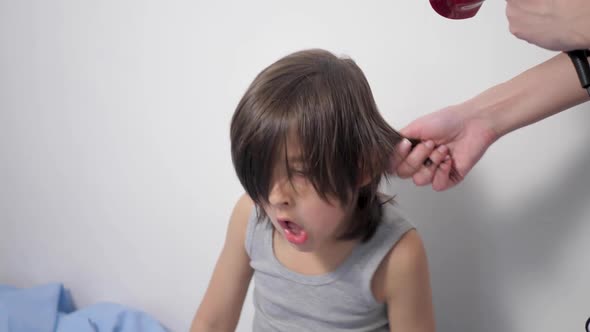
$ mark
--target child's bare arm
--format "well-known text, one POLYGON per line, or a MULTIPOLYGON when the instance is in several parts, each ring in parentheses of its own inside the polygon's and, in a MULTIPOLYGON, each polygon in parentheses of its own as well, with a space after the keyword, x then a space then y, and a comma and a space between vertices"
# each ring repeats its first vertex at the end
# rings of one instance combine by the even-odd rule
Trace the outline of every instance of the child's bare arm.
POLYGON ((222 331, 234 331, 238 322, 243 304, 253 272, 249 264, 249 258, 245 250, 245 240, 248 218, 254 205, 248 196, 244 195, 237 203, 233 210, 228 229, 224 246, 216 265, 207 290, 199 307, 192 323, 191 332, 222 331))
POLYGON ((388 310, 388 315, 391 331, 400 332, 435 332, 435 326, 432 302, 432 298, 427 259, 424 247, 420 237, 414 229, 404 235, 387 257, 384 287, 388 310))

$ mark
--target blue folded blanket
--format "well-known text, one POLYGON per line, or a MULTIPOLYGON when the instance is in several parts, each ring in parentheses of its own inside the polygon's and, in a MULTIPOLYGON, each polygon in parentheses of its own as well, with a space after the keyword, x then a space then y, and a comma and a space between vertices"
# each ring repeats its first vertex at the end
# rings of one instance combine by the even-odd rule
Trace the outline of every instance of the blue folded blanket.
POLYGON ((60 284, 54 283, 26 289, 21 289, 0 284, 0 332, 119 332, 168 332, 157 320, 143 312, 114 303, 101 303, 89 306, 80 310, 76 310, 69 292, 60 284))

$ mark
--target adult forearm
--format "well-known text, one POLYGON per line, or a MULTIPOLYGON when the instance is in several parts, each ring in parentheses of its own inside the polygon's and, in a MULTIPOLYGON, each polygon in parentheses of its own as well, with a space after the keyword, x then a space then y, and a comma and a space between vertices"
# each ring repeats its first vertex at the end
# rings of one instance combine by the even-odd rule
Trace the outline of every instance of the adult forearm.
POLYGON ((478 117, 488 122, 498 138, 514 130, 528 125, 584 102, 590 99, 586 90, 581 88, 576 72, 568 56, 562 53, 524 72, 510 80, 487 90, 467 102, 468 116, 478 117))
POLYGON ((506 11, 510 30, 515 36, 528 42, 547 49, 558 51, 566 51, 590 48, 590 1, 586 0, 507 0, 506 11))

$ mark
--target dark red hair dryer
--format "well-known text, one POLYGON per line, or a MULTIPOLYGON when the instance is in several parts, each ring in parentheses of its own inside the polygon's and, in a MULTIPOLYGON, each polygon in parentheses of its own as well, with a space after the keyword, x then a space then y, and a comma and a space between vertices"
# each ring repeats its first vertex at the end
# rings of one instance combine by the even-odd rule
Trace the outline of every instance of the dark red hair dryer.
POLYGON ((484 0, 430 0, 430 4, 435 11, 442 16, 451 19, 464 19, 473 17, 478 11, 482 4, 483 4, 484 0))
MULTIPOLYGON (((484 0, 430 0, 430 3, 433 9, 439 14, 444 17, 457 20, 470 18, 476 15, 484 0)), ((590 50, 576 50, 567 52, 575 68, 582 87, 587 90, 590 96, 590 66, 587 58, 590 57, 590 50)))

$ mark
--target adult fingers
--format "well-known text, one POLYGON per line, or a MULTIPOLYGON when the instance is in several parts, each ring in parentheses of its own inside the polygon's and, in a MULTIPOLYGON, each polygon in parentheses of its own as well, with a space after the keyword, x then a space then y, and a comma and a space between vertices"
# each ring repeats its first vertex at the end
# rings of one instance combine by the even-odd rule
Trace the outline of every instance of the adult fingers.
POLYGON ((414 175, 422 167, 424 163, 429 157, 433 150, 435 145, 433 141, 430 140, 426 142, 418 144, 400 164, 396 167, 397 175, 401 178, 408 178, 414 175))
POLYGON ((433 190, 438 191, 443 191, 448 189, 452 187, 456 184, 451 177, 451 173, 453 162, 452 158, 450 156, 441 163, 437 169, 432 182, 432 186, 433 190))
POLYGON ((395 147, 393 155, 390 159, 390 167, 388 171, 393 174, 396 173, 396 169, 408 155, 411 150, 411 142, 406 138, 405 138, 395 147))
POLYGON ((423 165, 413 176, 413 180, 415 184, 419 186, 423 186, 429 184, 433 181, 434 176, 437 171, 439 165, 443 162, 449 151, 447 146, 442 145, 435 148, 432 152, 429 157, 430 163, 427 165, 423 165))

